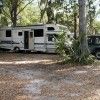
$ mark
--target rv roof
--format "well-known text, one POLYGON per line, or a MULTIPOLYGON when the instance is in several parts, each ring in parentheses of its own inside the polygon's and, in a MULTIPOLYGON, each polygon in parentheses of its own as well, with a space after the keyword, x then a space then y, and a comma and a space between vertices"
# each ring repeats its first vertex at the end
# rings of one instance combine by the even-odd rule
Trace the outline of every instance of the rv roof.
POLYGON ((25 27, 36 26, 42 26, 46 24, 33 24, 35 25, 31 25, 21 26, 15 26, 18 27, 25 27))
POLYGON ((68 28, 67 27, 63 25, 57 24, 59 26, 64 28, 68 28))
POLYGON ((36 24, 23 26, 15 26, 18 27, 27 27, 34 26, 38 26, 51 25, 55 25, 60 26, 66 28, 66 26, 58 24, 45 24, 39 23, 41 24, 36 24))
POLYGON ((30 25, 22 26, 10 27, 3 27, 0 29, 13 29, 22 27, 23 28, 27 28, 25 27, 30 28, 33 26, 43 26, 46 25, 44 26, 48 25, 47 26, 51 25, 49 26, 54 25, 58 25, 56 26, 61 27, 67 29, 67 27, 63 25, 57 24, 45 24, 42 23, 38 24, 30 25))

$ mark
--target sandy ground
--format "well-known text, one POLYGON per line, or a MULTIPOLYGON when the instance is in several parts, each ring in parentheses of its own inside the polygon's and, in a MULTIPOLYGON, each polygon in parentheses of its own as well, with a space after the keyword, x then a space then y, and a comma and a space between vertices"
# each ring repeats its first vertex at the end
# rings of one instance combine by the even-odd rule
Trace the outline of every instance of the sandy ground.
POLYGON ((99 64, 98 64, 94 66, 93 65, 89 66, 77 66, 72 67, 69 65, 65 65, 57 63, 57 60, 60 60, 58 55, 48 54, 27 54, 7 53, 0 53, 0 100, 100 100, 100 68, 99 64))

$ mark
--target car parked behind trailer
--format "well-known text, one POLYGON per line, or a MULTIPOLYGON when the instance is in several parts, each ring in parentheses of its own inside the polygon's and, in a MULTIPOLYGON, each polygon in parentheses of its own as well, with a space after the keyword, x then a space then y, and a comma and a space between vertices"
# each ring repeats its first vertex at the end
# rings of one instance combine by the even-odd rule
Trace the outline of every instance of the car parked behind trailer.
POLYGON ((91 54, 95 55, 97 59, 100 59, 100 35, 92 35, 88 36, 88 43, 89 49, 91 53, 91 54))

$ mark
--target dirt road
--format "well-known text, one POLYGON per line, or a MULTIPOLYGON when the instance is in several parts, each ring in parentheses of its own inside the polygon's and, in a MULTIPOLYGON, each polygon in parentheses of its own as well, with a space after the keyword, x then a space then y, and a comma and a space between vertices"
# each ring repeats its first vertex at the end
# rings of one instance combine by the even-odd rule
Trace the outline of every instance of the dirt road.
POLYGON ((94 67, 95 66, 87 66, 81 67, 83 66, 70 67, 72 66, 65 64, 67 65, 58 64, 57 61, 59 58, 59 56, 57 55, 49 54, 29 54, 5 53, 0 53, 0 100, 100 100, 100 66, 98 65, 94 67))

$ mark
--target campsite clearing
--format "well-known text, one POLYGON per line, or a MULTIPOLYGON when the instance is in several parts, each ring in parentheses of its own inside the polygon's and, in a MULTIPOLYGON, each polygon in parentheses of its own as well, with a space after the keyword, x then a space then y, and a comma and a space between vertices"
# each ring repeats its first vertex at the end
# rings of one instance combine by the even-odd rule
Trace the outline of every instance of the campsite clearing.
POLYGON ((58 63, 59 60, 60 62, 60 58, 58 55, 48 54, 29 54, 11 53, 0 53, 0 100, 100 100, 100 69, 99 62, 97 65, 83 66, 73 66, 65 64, 58 63))

